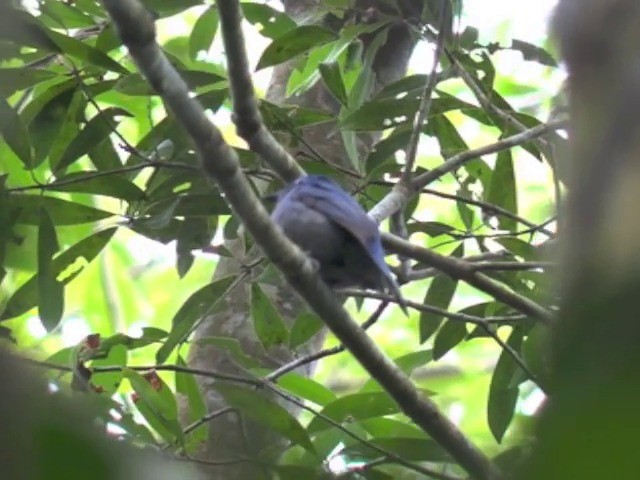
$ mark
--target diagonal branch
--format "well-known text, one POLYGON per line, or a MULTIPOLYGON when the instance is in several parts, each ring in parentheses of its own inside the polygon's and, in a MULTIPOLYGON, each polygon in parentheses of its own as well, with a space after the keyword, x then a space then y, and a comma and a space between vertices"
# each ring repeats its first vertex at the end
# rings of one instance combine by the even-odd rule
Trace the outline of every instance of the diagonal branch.
POLYGON ((444 256, 427 249, 416 246, 409 242, 393 235, 382 233, 383 243, 389 250, 425 263, 434 267, 452 278, 461 280, 492 296, 496 299, 510 306, 520 312, 538 319, 547 324, 551 324, 554 318, 552 313, 532 300, 510 290, 486 276, 477 272, 469 262, 456 258, 444 256))
POLYGON ((289 182, 304 174, 304 170, 300 167, 296 161, 282 146, 265 127, 262 117, 258 109, 258 102, 254 92, 241 24, 241 14, 239 2, 233 1, 220 1, 215 3, 219 13, 224 46, 226 54, 230 88, 233 102, 234 118, 239 134, 247 143, 252 151, 256 152, 265 161, 270 165, 283 180, 289 182))
POLYGON ((414 178, 410 186, 397 184, 391 192, 368 213, 378 224, 401 208, 420 190, 448 173, 457 169, 468 162, 484 155, 496 153, 525 143, 554 130, 565 128, 567 122, 563 120, 558 120, 531 128, 525 131, 505 138, 494 143, 460 153, 451 157, 440 165, 414 178))
MULTIPOLYGON (((284 234, 272 221, 242 172, 236 152, 225 142, 220 132, 208 119, 198 101, 190 96, 188 87, 166 58, 155 41, 155 25, 150 14, 138 0, 103 0, 104 5, 112 18, 120 36, 141 71, 155 90, 159 93, 178 121, 190 136, 201 159, 205 173, 218 184, 226 199, 256 242, 294 288, 363 366, 383 387, 398 404, 403 412, 440 444, 472 475, 480 480, 501 478, 501 473, 493 463, 463 435, 453 423, 439 411, 436 405, 417 390, 409 378, 381 352, 379 348, 351 318, 331 289, 320 280, 310 260, 284 234)), ((232 2, 225 0, 217 4, 232 2)))

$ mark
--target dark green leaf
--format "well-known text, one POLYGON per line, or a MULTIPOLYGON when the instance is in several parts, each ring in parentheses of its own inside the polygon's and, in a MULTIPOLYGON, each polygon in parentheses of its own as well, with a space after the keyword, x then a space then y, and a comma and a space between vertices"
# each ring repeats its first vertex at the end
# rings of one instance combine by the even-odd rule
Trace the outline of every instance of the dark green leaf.
POLYGON ((339 64, 335 62, 320 63, 319 68, 320 73, 326 86, 341 104, 348 107, 348 100, 346 91, 339 64))
MULTIPOLYGON (((81 91, 75 91, 68 105, 61 105, 62 109, 52 112, 58 101, 51 101, 36 117, 29 126, 30 131, 35 133, 32 137, 34 141, 39 141, 34 145, 36 153, 35 165, 39 165, 48 156, 50 169, 55 170, 63 154, 78 135, 80 130, 80 122, 84 117, 84 112, 88 102, 84 95, 81 91)), ((60 102, 66 100, 63 98, 57 98, 60 102)))
MULTIPOLYGON (((386 451, 391 452, 406 461, 448 462, 452 460, 450 455, 434 440, 413 438, 383 437, 370 439, 369 438, 368 442, 386 451)), ((362 443, 358 443, 344 449, 342 453, 348 456, 356 456, 375 459, 380 457, 380 452, 362 443)))
POLYGON ((424 131, 428 134, 434 136, 437 140, 440 146, 441 154, 445 159, 470 149, 451 121, 445 115, 439 115, 430 117, 424 131))
POLYGON ((0 69, 0 96, 9 97, 15 93, 33 86, 39 83, 57 77, 57 73, 46 70, 24 67, 19 68, 4 68, 0 69))
POLYGON ((515 39, 512 42, 511 49, 519 51, 522 53, 525 60, 536 61, 540 64, 553 67, 557 66, 557 63, 553 57, 544 49, 530 43, 515 39))
POLYGON ((119 108, 109 108, 100 112, 90 120, 68 146, 57 165, 55 165, 55 170, 59 171, 63 170, 82 156, 86 154, 92 149, 112 134, 118 122, 116 118, 123 115, 128 116, 132 116, 126 111, 119 108))
POLYGON ((251 312, 253 320, 254 328, 259 339, 265 349, 284 344, 288 341, 289 334, 285 324, 277 310, 258 284, 253 283, 251 293, 251 312))
POLYGON ((367 173, 370 174, 378 167, 388 161, 395 164, 396 163, 395 154, 400 151, 404 151, 411 137, 412 133, 410 128, 404 128, 400 127, 388 136, 377 143, 371 151, 367 159, 366 166, 367 173))
POLYGON ((138 186, 118 175, 111 175, 97 176, 95 172, 75 172, 57 178, 55 182, 47 185, 47 189, 55 191, 66 191, 108 196, 128 201, 142 200, 145 194, 138 186))
POLYGON ((91 65, 103 68, 107 70, 122 74, 128 74, 129 71, 119 63, 112 59, 107 55, 99 50, 81 41, 48 29, 47 34, 63 53, 84 61, 91 65))
POLYGON ((238 339, 229 337, 218 337, 208 336, 197 340, 196 341, 197 344, 210 345, 218 349, 222 350, 231 357, 233 361, 246 368, 256 368, 260 366, 260 363, 254 358, 245 353, 238 339))
POLYGON ((289 346, 291 349, 295 349, 310 339, 321 330, 324 324, 320 318, 315 314, 309 311, 305 311, 297 316, 291 329, 289 341, 289 346))
POLYGON ((315 25, 303 25, 289 31, 275 39, 264 51, 257 65, 258 70, 279 64, 309 50, 314 47, 327 43, 336 39, 335 34, 329 30, 315 25))
POLYGON ((155 203, 149 207, 147 213, 151 215, 157 215, 167 211, 168 208, 175 203, 173 215, 178 216, 193 217, 219 215, 227 215, 231 213, 228 205, 224 199, 214 191, 206 193, 189 193, 167 198, 155 203))
MULTIPOLYGON (((447 309, 456 290, 458 282, 445 275, 440 274, 434 278, 425 296, 424 303, 431 306, 443 309, 447 309)), ((423 343, 431 337, 431 335, 437 331, 443 319, 443 315, 423 311, 420 315, 419 332, 420 330, 420 343, 423 343)))
MULTIPOLYGON (((104 393, 109 396, 114 395, 122 382, 123 374, 122 370, 113 372, 94 372, 91 378, 91 382, 94 386, 102 388, 104 393)), ((126 346, 121 344, 116 344, 109 349, 107 355, 102 358, 98 358, 91 361, 91 367, 111 367, 116 366, 125 367, 127 364, 128 350, 126 346)))
POLYGON ((330 403, 336 400, 336 396, 333 392, 323 385, 311 379, 296 373, 291 372, 284 375, 277 380, 278 385, 282 388, 290 392, 299 397, 303 398, 319 405, 325 406, 330 403))
POLYGON ((218 26, 218 16, 216 8, 210 7, 206 10, 205 10, 195 23, 189 38, 189 54, 192 60, 196 60, 197 56, 200 51, 208 52, 214 39, 218 26))
POLYGON ((501 237, 494 240, 509 251, 527 261, 534 260, 539 257, 539 253, 536 249, 536 247, 529 243, 517 238, 501 237))
MULTIPOLYGON (((373 391, 371 392, 358 393, 344 396, 327 405, 322 409, 321 413, 337 422, 341 423, 347 420, 359 420, 390 415, 398 413, 399 408, 396 402, 384 391, 373 391)), ((308 434, 314 434, 332 426, 319 416, 313 418, 307 428, 308 434)))
POLYGON ((266 4, 250 2, 242 2, 242 8, 245 19, 250 23, 260 27, 260 35, 273 39, 281 36, 288 31, 296 28, 296 22, 284 13, 266 4))
POLYGON ((45 209, 40 210, 40 218, 38 236, 38 267, 37 280, 39 316, 45 328, 49 331, 53 330, 59 323, 62 317, 64 308, 64 284, 57 280, 57 273, 53 264, 53 256, 58 252, 59 248, 55 227, 52 222, 51 218, 45 209))
MULTIPOLYGON (((64 272, 60 282, 65 285, 79 274, 89 262, 93 260, 109 241, 117 229, 111 228, 96 233, 80 241, 63 252, 53 260, 50 272, 56 279, 64 272)), ((15 292, 9 299, 0 320, 13 318, 26 312, 38 303, 38 288, 37 277, 35 274, 15 292)))
POLYGON ((27 169, 31 169, 33 162, 33 153, 29 137, 29 133, 22 120, 17 114, 13 108, 9 105, 5 99, 0 98, 0 132, 7 144, 23 163, 27 169))
MULTIPOLYGON (((489 427, 496 441, 500 442, 513 417, 519 392, 518 385, 524 378, 521 370, 508 351, 503 350, 500 356, 497 364, 492 376, 487 407, 489 427)), ((520 329, 514 329, 507 342, 517 353, 521 350, 523 337, 522 333, 520 329)))
POLYGON ((233 385, 216 382, 213 387, 222 394, 227 404, 239 410, 243 414, 278 433, 308 451, 314 454, 314 448, 307 433, 297 420, 285 409, 265 396, 258 390, 245 388, 233 385))
POLYGON ((227 276, 211 283, 194 292, 180 308, 174 316, 172 320, 172 327, 169 336, 156 354, 156 362, 160 364, 164 363, 168 357, 178 344, 184 342, 192 331, 195 324, 208 312, 212 311, 228 294, 230 288, 236 280, 236 276, 227 276))
POLYGON ((128 379, 135 391, 139 396, 135 403, 138 409, 153 428, 167 441, 172 443, 174 442, 182 444, 182 429, 177 419, 177 403, 172 391, 164 381, 154 372, 150 372, 144 376, 133 370, 126 368, 123 371, 124 378, 128 379))
POLYGON ((3 8, 0 19, 0 39, 6 39, 21 45, 53 52, 57 53, 61 52, 60 48, 51 40, 48 34, 50 31, 35 17, 29 14, 25 11, 12 8, 3 8))
POLYGON ((169 17, 195 6, 202 6, 202 0, 143 0, 143 4, 156 15, 160 18, 169 17))
POLYGON ((49 1, 41 4, 41 13, 45 16, 44 20, 47 25, 53 28, 58 28, 62 27, 65 29, 81 28, 95 25, 95 21, 90 16, 86 15, 79 9, 66 3, 57 1, 49 1), (47 16, 49 20, 47 23, 47 16))
MULTIPOLYGON (((500 152, 497 156, 494 172, 491 178, 491 184, 486 198, 488 202, 502 207, 516 214, 518 213, 517 200, 517 192, 514 168, 511 152, 509 150, 500 152)), ((499 214, 498 219, 500 227, 507 230, 515 231, 517 226, 517 221, 511 218, 499 214)))
MULTIPOLYGON (((394 363, 406 374, 410 376, 415 369, 424 366, 433 359, 432 350, 418 350, 394 359, 394 363)), ((361 389, 360 392, 381 390, 382 388, 375 379, 369 379, 361 389)))
MULTIPOLYGON (((202 393, 199 388, 194 375, 181 372, 176 372, 175 379, 176 392, 187 398, 187 405, 186 418, 190 424, 197 421, 207 414, 207 407, 202 393)), ((208 437, 208 429, 209 422, 205 422, 196 429, 191 431, 189 438, 189 446, 192 442, 196 443, 195 447, 200 443, 204 442, 208 437)), ((181 367, 187 367, 186 362, 179 355, 176 364, 181 367)))
POLYGON ((437 360, 441 358, 451 349, 467 337, 467 332, 465 323, 458 320, 447 320, 438 331, 434 339, 433 346, 433 352, 434 360, 437 360))
POLYGON ((17 222, 22 224, 35 225, 39 225, 39 212, 40 208, 45 208, 51 217, 53 222, 57 226, 73 225, 93 222, 110 217, 112 214, 108 212, 84 205, 56 198, 37 195, 13 194, 9 196, 9 206, 14 209, 18 209, 20 213, 17 222))

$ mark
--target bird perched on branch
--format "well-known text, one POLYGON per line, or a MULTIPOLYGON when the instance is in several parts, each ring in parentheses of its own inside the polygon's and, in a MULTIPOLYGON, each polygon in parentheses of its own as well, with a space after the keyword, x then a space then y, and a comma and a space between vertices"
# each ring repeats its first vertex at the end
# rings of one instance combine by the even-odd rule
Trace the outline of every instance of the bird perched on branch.
POLYGON ((405 312, 406 306, 397 283, 384 259, 385 254, 382 245, 378 226, 352 197, 338 185, 327 177, 316 175, 307 175, 301 177, 276 194, 277 203, 272 215, 274 222, 280 226, 288 238, 297 245, 318 263, 320 276, 330 286, 334 288, 356 287, 392 293, 405 312))

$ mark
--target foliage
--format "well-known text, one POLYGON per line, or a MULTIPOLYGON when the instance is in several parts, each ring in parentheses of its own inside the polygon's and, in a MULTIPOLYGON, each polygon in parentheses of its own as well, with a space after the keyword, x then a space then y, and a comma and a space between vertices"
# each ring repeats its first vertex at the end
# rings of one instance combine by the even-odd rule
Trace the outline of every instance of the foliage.
MULTIPOLYGON (((193 328, 203 315, 215 310, 228 292, 249 282, 255 330, 265 348, 283 343, 296 347, 312 336, 321 326, 315 315, 303 314, 289 331, 266 295, 268 275, 242 275, 209 281, 215 258, 233 254, 215 242, 235 235, 236 220, 216 186, 206 181, 187 137, 137 71, 100 4, 89 1, 42 0, 37 13, 3 9, 13 27, 0 30, 0 133, 1 296, 0 335, 18 348, 69 370, 49 379, 60 388, 87 390, 86 396, 116 396, 120 415, 109 416, 114 403, 104 401, 102 415, 133 445, 165 445, 177 454, 195 452, 207 433, 206 406, 185 361, 193 328), (187 397, 189 424, 179 423, 176 391, 187 397), (157 368, 140 372, 138 366, 156 364, 157 368)), ((543 388, 546 375, 539 322, 461 281, 417 263, 410 266, 416 277, 402 290, 414 304, 408 319, 395 308, 371 332, 403 371, 415 374, 423 392, 449 411, 462 410, 462 429, 491 455, 527 443, 525 400, 543 388)), ((510 291, 549 307, 557 300, 547 296, 548 272, 542 251, 553 235, 555 156, 564 139, 551 129, 543 135, 470 158, 425 187, 405 211, 406 229, 415 244, 468 263, 510 291)), ((411 140, 428 76, 413 72, 370 96, 371 62, 354 54, 363 36, 382 43, 400 13, 388 12, 375 22, 347 24, 338 30, 299 24, 264 3, 242 4, 252 36, 268 39, 258 69, 293 60, 297 66, 286 91, 297 94, 322 81, 340 105, 340 114, 261 102, 261 109, 269 130, 300 137, 307 127, 326 122, 342 132, 378 131, 383 135, 367 158, 353 158, 350 172, 330 167, 319 157, 300 159, 303 168, 357 184, 360 203, 369 208, 389 193, 403 171, 402 153, 411 140)), ((219 392, 230 404, 291 442, 275 469, 282 479, 318 475, 326 459, 340 458, 362 478, 409 478, 417 464, 452 470, 450 455, 398 412, 397 406, 374 381, 358 386, 359 369, 346 354, 322 360, 315 380, 290 373, 278 378, 278 392, 284 402, 303 399, 308 409, 299 420, 255 389, 270 372, 234 338, 206 338, 254 375, 254 383, 220 383, 219 392)), ((450 54, 440 56, 441 69, 421 135, 416 176, 480 145, 492 144, 543 125, 550 101, 535 85, 501 73, 497 63, 506 49, 522 53, 521 64, 548 78, 554 74, 554 58, 541 47, 515 38, 510 46, 478 43, 471 28, 445 45, 450 54)), ((229 110, 230 93, 224 65, 216 55, 217 9, 194 2, 147 1, 158 17, 161 45, 200 102, 213 114, 229 110), (181 18, 193 25, 184 35, 169 32, 181 18)), ((243 168, 251 181, 263 182, 265 167, 253 152, 238 146, 243 168)), ((438 20, 427 8, 413 33, 425 43, 438 20)), ((348 306, 357 317, 368 318, 373 300, 348 306)), ((345 2, 326 2, 327 13, 342 18, 345 2)))

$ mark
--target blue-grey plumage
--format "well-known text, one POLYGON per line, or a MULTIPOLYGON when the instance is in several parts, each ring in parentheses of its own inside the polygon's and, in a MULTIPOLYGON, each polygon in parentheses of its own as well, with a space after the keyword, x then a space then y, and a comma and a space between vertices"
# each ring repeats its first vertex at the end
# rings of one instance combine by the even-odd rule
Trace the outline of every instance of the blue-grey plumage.
POLYGON ((299 178, 284 189, 277 196, 277 203, 272 215, 274 222, 280 226, 288 237, 318 263, 320 275, 327 284, 334 288, 357 287, 391 292, 406 312, 406 306, 397 283, 384 259, 385 254, 381 241, 378 226, 349 194, 329 178, 318 175, 308 175, 299 178))

